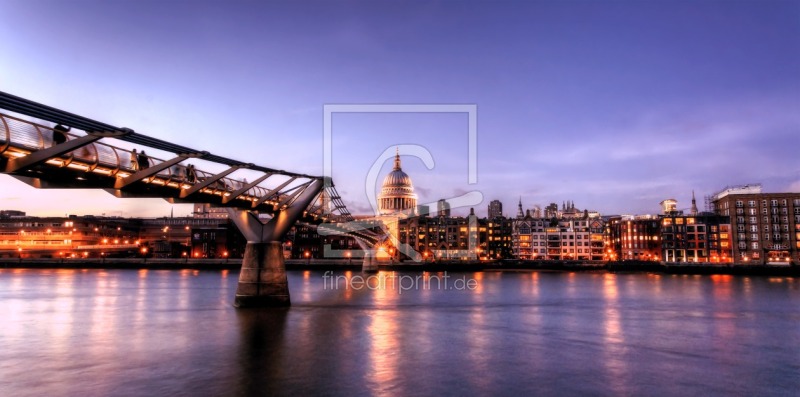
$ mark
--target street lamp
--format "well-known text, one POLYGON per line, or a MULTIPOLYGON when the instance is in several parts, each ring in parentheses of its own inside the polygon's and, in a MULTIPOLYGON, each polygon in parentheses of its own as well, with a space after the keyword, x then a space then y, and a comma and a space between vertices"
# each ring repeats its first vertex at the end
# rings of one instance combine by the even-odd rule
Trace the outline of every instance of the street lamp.
POLYGON ((184 229, 186 230, 187 235, 187 239, 186 246, 187 244, 187 249, 191 250, 191 231, 189 226, 187 224, 184 229))
POLYGON ((307 251, 305 251, 305 254, 304 254, 306 258, 306 265, 309 265, 310 263, 310 253, 307 251))

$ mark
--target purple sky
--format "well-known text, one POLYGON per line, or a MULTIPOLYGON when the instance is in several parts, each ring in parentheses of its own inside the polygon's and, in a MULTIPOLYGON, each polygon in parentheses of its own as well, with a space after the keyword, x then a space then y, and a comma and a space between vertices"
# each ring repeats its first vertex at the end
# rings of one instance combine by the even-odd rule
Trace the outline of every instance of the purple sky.
MULTIPOLYGON (((654 213, 663 198, 678 198, 680 208, 688 208, 692 188, 700 198, 730 184, 762 182, 766 191, 800 190, 800 1, 634 2, 449 2, 304 2, 8 1, 0 2, 0 90, 171 141, 268 166, 316 174, 322 174, 323 103, 454 103, 478 105, 478 185, 467 185, 467 115, 454 114, 350 114, 333 116, 334 179, 354 213, 366 211, 365 176, 382 150, 398 144, 424 144, 434 156, 436 167, 428 171, 419 159, 406 157, 403 166, 413 179, 421 202, 448 198, 473 189, 483 192, 485 200, 476 210, 484 216, 489 199, 500 199, 512 216, 520 195, 526 208, 567 200, 602 213, 654 213)), ((170 205, 158 200, 118 200, 103 192, 36 191, 7 176, 0 176, 0 208, 25 210, 33 214, 96 213, 155 216, 169 214, 170 205)), ((175 206, 175 215, 187 215, 188 207, 175 206)))

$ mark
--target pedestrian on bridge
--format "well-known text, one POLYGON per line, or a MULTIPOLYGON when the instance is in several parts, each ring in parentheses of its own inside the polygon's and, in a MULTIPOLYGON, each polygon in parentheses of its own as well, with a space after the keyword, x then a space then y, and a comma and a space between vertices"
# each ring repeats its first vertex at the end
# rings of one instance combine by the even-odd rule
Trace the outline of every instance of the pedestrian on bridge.
POLYGON ((135 148, 131 151, 130 156, 130 164, 131 168, 135 171, 139 170, 138 158, 138 154, 136 149, 135 148))
POLYGON ((58 123, 53 129, 53 141, 54 145, 65 143, 67 140, 67 133, 72 128, 66 127, 58 123))
POLYGON ((186 178, 187 182, 194 184, 196 182, 197 178, 195 169, 193 165, 192 164, 188 164, 186 168, 186 178))
POLYGON ((143 150, 139 153, 138 160, 139 169, 143 170, 149 168, 150 165, 149 158, 144 150, 143 150))

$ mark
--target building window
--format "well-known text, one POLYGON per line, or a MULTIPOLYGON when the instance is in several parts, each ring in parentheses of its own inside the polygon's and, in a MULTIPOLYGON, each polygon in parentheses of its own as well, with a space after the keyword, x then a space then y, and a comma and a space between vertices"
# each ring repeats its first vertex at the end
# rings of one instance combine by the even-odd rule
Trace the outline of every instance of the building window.
POLYGON ((738 199, 735 203, 735 205, 738 209, 739 208, 743 207, 743 201, 739 200, 738 199))
POLYGON ((752 245, 752 249, 754 250, 758 250, 759 248, 759 243, 757 242, 753 242, 752 245))
POLYGON ((755 207, 756 203, 756 201, 754 200, 749 200, 748 202, 748 206, 751 207, 755 207))

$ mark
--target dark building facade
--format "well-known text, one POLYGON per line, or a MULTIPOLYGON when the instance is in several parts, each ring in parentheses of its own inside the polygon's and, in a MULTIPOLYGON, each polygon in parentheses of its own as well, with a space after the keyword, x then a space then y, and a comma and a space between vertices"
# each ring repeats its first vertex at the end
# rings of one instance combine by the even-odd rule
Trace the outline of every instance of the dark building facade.
POLYGON ((487 219, 491 220, 494 219, 503 217, 503 208, 502 203, 498 200, 492 200, 488 206, 487 219))
POLYGON ((488 218, 485 222, 487 226, 487 258, 494 259, 513 259, 512 240, 513 220, 508 218, 500 217, 488 218))
POLYGON ((660 261, 662 257, 661 230, 661 220, 656 216, 617 216, 609 219, 607 223, 608 245, 605 255, 607 260, 627 260, 660 261))
POLYGON ((709 262, 724 263, 732 261, 730 224, 729 218, 711 213, 701 213, 697 215, 684 215, 676 212, 661 216, 661 229, 662 257, 665 262, 709 262))

